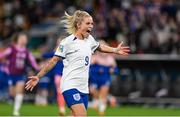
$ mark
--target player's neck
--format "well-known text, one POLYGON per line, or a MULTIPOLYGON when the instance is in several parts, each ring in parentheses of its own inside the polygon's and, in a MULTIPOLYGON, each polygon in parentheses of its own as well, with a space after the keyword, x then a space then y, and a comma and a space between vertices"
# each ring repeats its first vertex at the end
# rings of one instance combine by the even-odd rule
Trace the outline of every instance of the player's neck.
POLYGON ((82 33, 77 32, 74 34, 75 36, 76 37, 79 39, 84 40, 85 38, 82 33))

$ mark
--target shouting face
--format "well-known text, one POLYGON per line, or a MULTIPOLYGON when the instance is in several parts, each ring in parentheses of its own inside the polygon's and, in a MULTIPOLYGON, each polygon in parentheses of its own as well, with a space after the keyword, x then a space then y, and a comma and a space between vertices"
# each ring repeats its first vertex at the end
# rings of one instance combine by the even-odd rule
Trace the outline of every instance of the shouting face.
POLYGON ((87 38, 91 32, 93 27, 93 20, 91 16, 86 16, 86 18, 85 16, 81 22, 77 24, 77 31, 81 34, 83 38, 87 38))

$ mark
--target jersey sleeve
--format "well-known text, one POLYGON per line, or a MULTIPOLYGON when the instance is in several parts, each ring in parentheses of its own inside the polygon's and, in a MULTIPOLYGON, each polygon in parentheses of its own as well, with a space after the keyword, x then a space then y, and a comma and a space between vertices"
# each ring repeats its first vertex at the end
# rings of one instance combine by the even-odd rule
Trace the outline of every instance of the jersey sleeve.
POLYGON ((54 55, 62 58, 65 58, 67 47, 67 43, 66 45, 65 40, 62 40, 56 50, 54 55))
POLYGON ((99 46, 100 45, 98 41, 97 41, 91 36, 90 35, 91 41, 91 49, 93 54, 98 48, 99 46))

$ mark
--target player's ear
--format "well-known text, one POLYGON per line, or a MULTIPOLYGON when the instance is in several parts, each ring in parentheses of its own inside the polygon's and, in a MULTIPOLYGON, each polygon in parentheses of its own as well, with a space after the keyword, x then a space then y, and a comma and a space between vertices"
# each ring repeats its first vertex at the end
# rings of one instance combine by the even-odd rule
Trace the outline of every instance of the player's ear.
POLYGON ((77 29, 79 29, 81 24, 79 21, 76 25, 77 29))

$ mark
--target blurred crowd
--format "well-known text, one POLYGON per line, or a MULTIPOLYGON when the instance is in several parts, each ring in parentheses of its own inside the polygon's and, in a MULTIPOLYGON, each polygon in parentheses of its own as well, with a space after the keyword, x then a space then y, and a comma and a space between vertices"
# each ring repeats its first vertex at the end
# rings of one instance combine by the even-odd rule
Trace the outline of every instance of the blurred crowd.
POLYGON ((6 0, 1 1, 0 8, 0 43, 2 44, 4 39, 5 40, 10 38, 14 32, 21 30, 29 31, 34 25, 42 24, 47 21, 58 22, 65 11, 72 13, 77 9, 82 9, 87 11, 93 16, 94 20, 94 33, 97 39, 103 39, 109 43, 110 45, 115 46, 121 41, 131 46, 132 53, 146 53, 169 54, 178 54, 180 51, 180 32, 179 28, 180 22, 180 12, 179 8, 180 2, 177 0, 110 0, 112 1, 104 0, 52 0, 33 0, 29 1, 25 0, 6 0))

